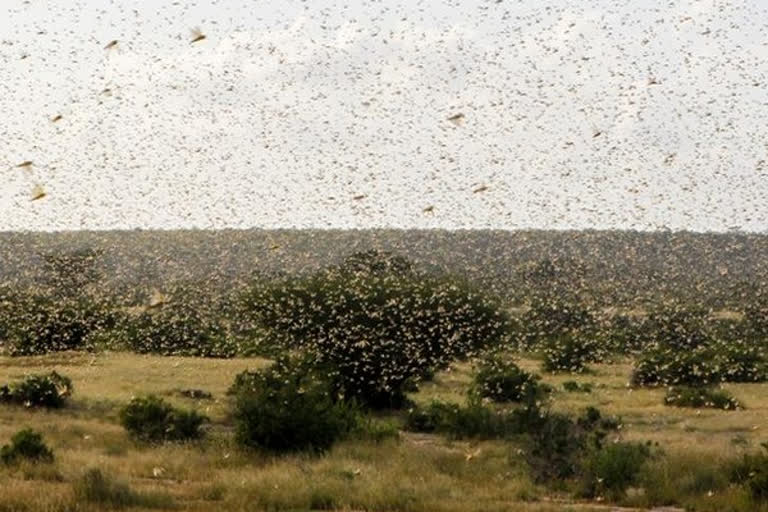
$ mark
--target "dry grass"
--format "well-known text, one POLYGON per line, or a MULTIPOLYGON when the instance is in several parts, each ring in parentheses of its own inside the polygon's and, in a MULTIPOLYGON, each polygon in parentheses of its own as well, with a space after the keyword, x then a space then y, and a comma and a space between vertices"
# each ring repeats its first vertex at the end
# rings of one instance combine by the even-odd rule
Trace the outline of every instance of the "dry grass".
MULTIPOLYGON (((173 510, 228 511, 276 510, 467 511, 522 511, 605 510, 597 505, 565 505, 551 500, 547 490, 533 484, 513 446, 500 442, 450 442, 438 437, 408 434, 379 444, 361 441, 344 441, 323 457, 292 456, 277 458, 239 451, 233 444, 225 392, 239 371, 264 365, 267 361, 256 359, 222 360, 144 356, 123 353, 93 354, 72 353, 28 358, 0 358, 0 384, 31 373, 56 370, 72 378, 76 390, 69 407, 59 411, 35 411, 0 405, 0 445, 21 427, 30 426, 41 431, 57 457, 54 464, 0 468, 0 511, 103 511, 104 505, 75 500, 74 488, 87 468, 96 468, 146 499, 129 510, 164 510, 171 501, 173 510), (164 396, 176 405, 196 408, 212 417, 208 439, 198 443, 144 447, 133 444, 117 422, 117 410, 134 395, 151 392, 164 396), (199 388, 213 393, 213 400, 194 400, 179 396, 178 388, 199 388)), ((591 404, 624 419, 621 438, 658 441, 671 453, 684 453, 701 463, 738 449, 754 446, 767 437, 764 423, 768 415, 768 385, 730 385, 726 388, 746 404, 747 410, 734 412, 678 409, 662 406, 663 390, 630 390, 627 386, 630 364, 595 365, 592 375, 545 376, 543 380, 557 387, 552 407, 575 412, 591 404), (593 393, 565 393, 560 385, 566 380, 594 383, 593 393)), ((469 365, 460 365, 425 385, 414 398, 422 403, 436 397, 463 402, 470 377, 469 365)), ((538 362, 526 359, 520 363, 527 370, 538 370, 538 362)))

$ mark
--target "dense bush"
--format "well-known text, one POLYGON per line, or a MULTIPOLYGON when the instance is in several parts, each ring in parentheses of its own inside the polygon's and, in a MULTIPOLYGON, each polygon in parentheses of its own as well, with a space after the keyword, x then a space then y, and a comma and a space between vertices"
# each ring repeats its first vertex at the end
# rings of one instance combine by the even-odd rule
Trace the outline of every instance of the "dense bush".
POLYGON ((453 361, 473 354, 483 347, 500 343, 508 329, 508 317, 497 301, 467 285, 448 279, 382 271, 378 273, 330 270, 307 278, 290 278, 254 288, 247 298, 252 310, 273 339, 288 349, 301 348, 317 356, 317 360, 333 365, 336 370, 333 383, 335 391, 371 407, 398 407, 405 403, 405 388, 426 373, 445 367, 453 361))
POLYGON ((63 406, 74 390, 70 379, 54 371, 49 374, 31 375, 16 383, 0 386, 0 403, 9 403, 21 405, 28 407, 37 407, 58 408, 63 406))
POLYGON ((651 449, 649 443, 627 442, 609 443, 596 450, 592 451, 585 461, 581 470, 581 494, 590 497, 603 496, 607 494, 612 499, 617 499, 621 497, 628 487, 636 483, 642 468, 651 455, 651 449))
POLYGON ((120 412, 120 420, 122 425, 134 439, 144 442, 180 441, 199 439, 204 435, 202 425, 208 418, 193 411, 187 411, 175 408, 157 396, 150 395, 145 397, 134 397, 120 412))
POLYGON ((588 363, 603 360, 605 353, 597 337, 571 335, 551 339, 542 349, 544 358, 542 367, 546 371, 554 373, 562 372, 579 373, 586 371, 588 363))
POLYGON ((746 486, 754 500, 764 502, 768 501, 768 442, 762 444, 764 452, 756 454, 745 454, 739 462, 734 464, 730 469, 731 482, 746 486))
POLYGON ((518 439, 526 447, 523 452, 535 478, 542 481, 556 480, 576 476, 581 466, 583 453, 600 448, 607 433, 619 427, 615 420, 603 418, 595 408, 589 408, 584 415, 574 420, 568 416, 542 409, 534 404, 528 404, 512 410, 497 410, 472 400, 467 406, 434 401, 424 407, 417 407, 410 410, 406 419, 406 430, 444 434, 455 439, 518 439))
POLYGON ((645 352, 636 362, 632 377, 632 384, 645 386, 668 385, 705 386, 723 382, 760 382, 768 378, 768 368, 763 351, 758 347, 750 347, 740 343, 725 344, 712 342, 708 344, 686 349, 666 346, 654 348, 645 352))
POLYGON ((611 352, 625 354, 638 352, 644 349, 652 340, 648 333, 645 325, 646 319, 641 317, 634 316, 626 314, 619 314, 611 317, 606 324, 602 326, 598 334, 602 338, 605 348, 611 352))
POLYGON ((231 357, 237 352, 236 347, 230 341, 225 328, 221 324, 216 313, 197 301, 181 297, 157 307, 146 310, 125 321, 121 328, 125 343, 130 349, 139 353, 150 353, 164 355, 176 355, 210 357, 231 357))
POLYGON ((12 436, 10 445, 5 445, 0 448, 0 459, 5 464, 11 464, 23 459, 36 461, 49 462, 53 462, 53 453, 45 444, 41 434, 31 429, 24 429, 17 432, 12 436))
POLYGON ((9 355, 16 356, 42 354, 50 352, 88 348, 88 338, 98 331, 111 328, 114 322, 110 306, 85 296, 58 298, 40 295, 25 295, 17 297, 19 302, 13 305, 13 322, 6 328, 9 355))
POLYGON ((488 398, 497 402, 531 402, 543 396, 546 388, 538 383, 539 377, 522 370, 511 360, 500 354, 491 354, 479 361, 470 393, 480 398, 488 398))
POLYGON ((768 378, 768 367, 765 347, 746 338, 728 339, 716 339, 712 333, 716 331, 707 321, 705 314, 698 311, 682 311, 674 309, 666 313, 653 313, 645 324, 652 341, 636 362, 632 377, 633 385, 666 385, 705 386, 723 382, 758 382, 768 378))
POLYGON ((578 392, 589 393, 592 391, 593 387, 591 383, 579 383, 575 381, 566 381, 561 384, 565 392, 578 392))
POLYGON ((711 388, 701 388, 673 387, 668 390, 664 400, 665 405, 680 407, 709 408, 728 410, 734 410, 743 409, 743 405, 724 390, 715 390, 711 388))
POLYGON ((169 495, 156 493, 140 493, 133 490, 126 484, 115 480, 98 469, 94 468, 86 471, 73 485, 75 498, 78 502, 93 503, 108 509, 119 509, 131 507, 140 507, 145 509, 156 508, 168 509, 173 507, 173 500, 169 495))
POLYGON ((498 411, 484 405, 477 401, 472 401, 466 406, 439 401, 433 401, 425 407, 415 407, 408 410, 405 427, 408 431, 443 434, 455 439, 503 439, 519 434, 520 430, 517 414, 509 411, 498 411))
POLYGON ((315 361, 310 358, 280 357, 271 367, 261 371, 245 372, 237 376, 230 392, 235 395, 235 405, 236 439, 242 446, 276 452, 305 451, 319 452, 328 449, 336 441, 350 434, 358 425, 359 413, 355 406, 338 399, 327 379, 317 368, 315 361))

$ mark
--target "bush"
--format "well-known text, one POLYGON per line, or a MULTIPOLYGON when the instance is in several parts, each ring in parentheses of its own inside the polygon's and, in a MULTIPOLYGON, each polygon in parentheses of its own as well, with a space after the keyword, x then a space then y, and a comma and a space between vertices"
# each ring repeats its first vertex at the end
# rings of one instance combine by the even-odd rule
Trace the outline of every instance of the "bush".
POLYGON ((596 408, 589 406, 581 416, 573 419, 563 414, 542 411, 535 414, 535 409, 525 416, 524 430, 526 434, 528 448, 525 452, 525 457, 535 478, 540 481, 557 481, 576 476, 581 466, 583 453, 600 449, 609 431, 616 430, 619 426, 618 419, 604 418, 596 408))
POLYGON ((743 485, 749 490, 750 494, 755 501, 768 501, 768 442, 764 442, 762 446, 764 450, 762 453, 754 454, 745 454, 740 461, 731 467, 730 472, 731 481, 740 485, 743 485))
POLYGON ((566 381, 562 383, 563 389, 567 392, 578 392, 591 393, 593 386, 591 383, 583 383, 581 384, 575 381, 566 381))
POLYGON ((235 394, 235 406, 236 438, 239 444, 251 448, 258 448, 273 452, 309 451, 318 452, 327 450, 336 441, 346 436, 357 427, 359 414, 356 406, 337 399, 328 381, 317 369, 315 361, 310 358, 300 358, 283 356, 265 371, 245 372, 237 376, 229 394, 235 394))
POLYGON ((167 509, 173 507, 173 500, 169 495, 161 494, 148 494, 135 492, 128 485, 121 482, 117 482, 97 469, 90 469, 74 483, 74 494, 77 502, 93 503, 114 509, 132 507, 155 508, 167 509))
POLYGON ((47 375, 30 375, 20 382, 0 387, 0 403, 10 403, 32 407, 60 408, 65 404, 66 400, 73 393, 73 387, 70 379, 54 371, 47 375))
POLYGON ((81 296, 57 299, 40 295, 30 295, 19 298, 20 302, 14 306, 15 311, 12 324, 7 335, 9 354, 13 356, 26 356, 58 351, 82 349, 86 347, 88 337, 97 331, 110 328, 113 322, 109 305, 99 303, 87 297, 81 296))
POLYGON ((763 382, 768 376, 768 370, 762 351, 755 347, 746 347, 737 343, 729 345, 711 343, 711 344, 688 349, 679 349, 671 347, 658 347, 645 352, 636 363, 631 380, 634 385, 647 386, 663 385, 706 386, 723 382, 763 382))
POLYGON ((618 499, 623 495, 627 488, 636 482, 643 466, 651 455, 650 444, 633 442, 610 443, 592 452, 586 459, 581 477, 582 485, 581 493, 588 497, 602 496, 606 491, 612 499, 618 499))
POLYGON ((602 328, 600 333, 608 350, 614 352, 623 354, 639 352, 645 348, 650 341, 645 324, 645 319, 623 314, 613 316, 609 319, 607 325, 602 328))
POLYGON ((209 419, 193 411, 185 411, 173 407, 162 399, 150 394, 149 396, 133 398, 120 412, 120 422, 133 438, 143 442, 182 441, 198 439, 204 435, 201 425, 209 419))
POLYGON ((522 370, 512 361, 500 355, 484 357, 478 365, 470 393, 480 398, 488 398, 497 402, 525 402, 530 403, 541 397, 546 389, 538 384, 539 377, 522 370))
POLYGON ((45 462, 52 462, 54 457, 52 452, 45 444, 41 434, 31 429, 25 429, 15 433, 12 437, 10 445, 4 445, 0 450, 0 459, 5 464, 11 464, 16 462, 20 459, 45 462))
POLYGON ((587 363, 600 361, 605 355, 596 338, 585 336, 562 336, 551 340, 543 349, 543 370, 554 373, 562 372, 579 373, 585 372, 587 363))
POLYGON ((707 327, 705 312, 672 310, 666 313, 654 313, 645 324, 648 334, 653 340, 636 363, 632 377, 632 384, 646 386, 662 385, 697 386, 706 386, 722 382, 759 382, 768 379, 768 364, 764 347, 744 339, 717 340, 707 327))
POLYGON ((476 401, 472 401, 466 406, 438 401, 434 401, 425 407, 416 407, 409 410, 406 419, 406 430, 417 432, 434 433, 444 434, 453 439, 501 439, 510 437, 519 433, 515 414, 507 411, 497 411, 476 401))
POLYGON ((486 346, 498 345, 507 333, 508 317, 499 302, 465 284, 450 279, 392 272, 385 268, 380 272, 352 272, 341 270, 330 270, 310 277, 285 279, 251 289, 247 301, 258 320, 269 332, 270 337, 287 349, 302 349, 315 355, 317 361, 328 363, 335 369, 332 385, 335 391, 364 405, 375 408, 400 407, 406 403, 405 388, 430 372, 444 368, 453 361, 472 355, 486 346))
POLYGON ((218 321, 216 312, 192 298, 182 296, 154 309, 148 309, 127 320, 122 327, 125 344, 132 350, 139 353, 148 353, 166 355, 212 357, 233 357, 237 351, 235 345, 231 343, 225 329, 218 321))
POLYGON ((743 409, 742 404, 736 399, 723 390, 716 390, 709 388, 672 387, 668 391, 664 401, 665 405, 680 407, 711 408, 726 410, 734 410, 743 409))

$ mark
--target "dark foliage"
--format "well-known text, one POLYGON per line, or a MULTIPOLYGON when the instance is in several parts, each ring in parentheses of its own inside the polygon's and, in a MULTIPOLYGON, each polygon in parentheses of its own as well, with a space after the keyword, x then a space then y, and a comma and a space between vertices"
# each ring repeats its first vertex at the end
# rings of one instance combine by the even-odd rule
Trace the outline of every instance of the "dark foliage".
POLYGON ((120 412, 120 421, 122 425, 134 439, 144 442, 183 441, 199 439, 203 436, 204 432, 201 427, 208 418, 193 411, 187 411, 176 408, 156 396, 134 397, 120 412))
POLYGON ((763 452, 755 454, 745 454, 740 461, 732 465, 730 469, 730 478, 732 482, 746 486, 754 500, 760 502, 768 502, 768 442, 762 443, 763 452))
POLYGON ((651 456, 651 447, 649 443, 629 442, 622 442, 618 443, 609 443, 591 452, 585 461, 581 470, 581 485, 580 494, 590 498, 607 495, 612 499, 619 499, 625 492, 627 488, 637 482, 641 470, 646 462, 651 456))
POLYGON ((277 453, 299 451, 321 452, 331 447, 334 442, 350 434, 358 426, 359 412, 355 406, 339 399, 334 394, 331 386, 325 376, 318 371, 316 363, 312 358, 280 357, 271 367, 261 371, 245 372, 237 376, 228 393, 235 395, 236 440, 243 446, 277 453))
POLYGON ((712 408, 726 410, 737 410, 745 408, 740 402, 724 390, 717 390, 707 387, 703 388, 673 387, 668 390, 664 400, 665 405, 680 407, 707 408, 712 408))
POLYGON ((542 349, 544 357, 542 367, 545 371, 556 373, 564 372, 571 373, 581 373, 587 370, 587 363, 601 361, 606 354, 597 337, 591 336, 583 333, 578 335, 563 336, 551 339, 542 349))
POLYGON ((177 295, 168 302, 146 310, 127 320, 122 329, 125 342, 131 349, 139 353, 150 353, 164 355, 176 355, 210 357, 232 357, 237 351, 235 346, 230 342, 226 331, 212 305, 196 300, 190 296, 185 297, 181 291, 177 291, 177 295))
POLYGON ((708 325, 705 312, 672 309, 664 313, 658 312, 650 316, 645 325, 648 335, 653 340, 636 362, 632 377, 632 384, 645 386, 662 385, 676 385, 700 387, 725 382, 759 382, 768 378, 768 367, 765 347, 751 339, 737 337, 733 339, 719 339, 714 336, 716 329, 708 325))
POLYGON ((144 509, 172 509, 174 504, 170 495, 153 493, 140 493, 133 490, 126 484, 115 480, 97 468, 93 468, 86 471, 73 485, 74 495, 79 502, 93 503, 101 506, 99 510, 106 509, 112 510, 133 507, 140 507, 144 509))
POLYGON ((70 379, 54 371, 49 374, 31 375, 16 383, 0 386, 0 403, 9 403, 31 407, 59 408, 63 406, 68 398, 73 392, 73 386, 70 379))
POLYGON ((395 273, 372 274, 343 272, 333 270, 306 278, 290 278, 253 289, 248 300, 260 323, 269 330, 271 337, 287 348, 300 348, 315 355, 318 361, 331 364, 336 370, 333 386, 335 391, 371 407, 398 407, 405 403, 405 387, 412 384, 426 373, 446 367, 452 361, 472 354, 484 347, 500 343, 508 329, 508 318, 498 302, 464 284, 449 279, 410 275, 405 277, 395 273))
POLYGON ((5 464, 12 464, 22 459, 43 462, 52 462, 54 457, 52 452, 45 444, 41 434, 31 429, 24 429, 17 432, 12 436, 10 445, 5 445, 0 448, 0 459, 5 464))
POLYGON ((611 419, 603 418, 597 409, 588 408, 584 415, 574 420, 569 416, 542 409, 534 404, 528 404, 512 410, 497 410, 472 400, 467 406, 434 401, 425 407, 418 407, 410 410, 406 419, 406 429, 420 432, 441 433, 456 439, 517 439, 525 445, 524 455, 536 479, 542 481, 562 480, 577 475, 581 467, 583 453, 601 448, 607 433, 618 428, 618 421, 611 419))
POLYGON ((9 354, 13 356, 24 356, 59 351, 89 348, 88 339, 96 332, 111 328, 115 322, 109 304, 99 302, 87 296, 78 296, 61 298, 39 295, 20 295, 15 298, 19 301, 12 305, 12 322, 6 328, 9 354))
POLYGON ((593 387, 591 383, 579 383, 575 381, 566 381, 562 383, 563 389, 567 392, 578 392, 589 393, 592 391, 593 387))
POLYGON ((545 394, 545 386, 538 384, 539 376, 521 370, 512 360, 500 354, 492 354, 485 357, 479 362, 470 393, 480 398, 488 398, 497 402, 532 402, 541 397, 545 394))

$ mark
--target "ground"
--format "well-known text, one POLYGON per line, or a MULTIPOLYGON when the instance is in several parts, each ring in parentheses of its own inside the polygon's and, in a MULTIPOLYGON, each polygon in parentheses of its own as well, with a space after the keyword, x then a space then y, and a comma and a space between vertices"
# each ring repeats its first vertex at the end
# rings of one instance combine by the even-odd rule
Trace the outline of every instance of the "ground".
MULTIPOLYGON (((274 457, 242 452, 234 446, 226 391, 237 373, 268 364, 260 359, 211 359, 146 356, 124 353, 67 353, 37 357, 0 359, 0 384, 29 374, 55 370, 71 378, 76 389, 68 407, 55 411, 35 411, 13 406, 0 406, 0 445, 21 427, 30 426, 42 432, 57 456, 54 464, 0 469, 0 511, 46 510, 51 511, 102 510, 98 505, 74 505, 73 484, 87 468, 97 468, 146 497, 144 509, 235 511, 266 510, 487 511, 516 511, 613 510, 605 505, 568 503, 551 490, 531 483, 522 459, 513 446, 502 442, 452 442, 436 436, 403 433, 399 440, 342 442, 323 457, 300 456, 274 457), (153 447, 140 446, 131 441, 118 423, 117 412, 133 395, 153 392, 180 406, 196 408, 211 417, 208 439, 199 443, 153 447), (197 400, 180 397, 178 389, 197 388, 212 392, 213 400, 197 400)), ((768 436, 768 384, 733 384, 725 387, 747 406, 746 410, 730 412, 663 407, 664 390, 633 389, 627 386, 632 365, 628 362, 594 365, 587 375, 544 375, 544 381, 556 387, 552 408, 577 413, 589 405, 622 418, 622 427, 617 436, 623 439, 658 441, 667 453, 680 454, 693 462, 714 459, 756 446, 768 436), (561 385, 566 379, 593 383, 592 393, 565 393, 561 385)), ((463 402, 470 375, 469 365, 458 365, 423 386, 413 399, 422 403, 436 397, 463 402)), ((520 365, 538 372, 539 361, 522 358, 520 365)))

